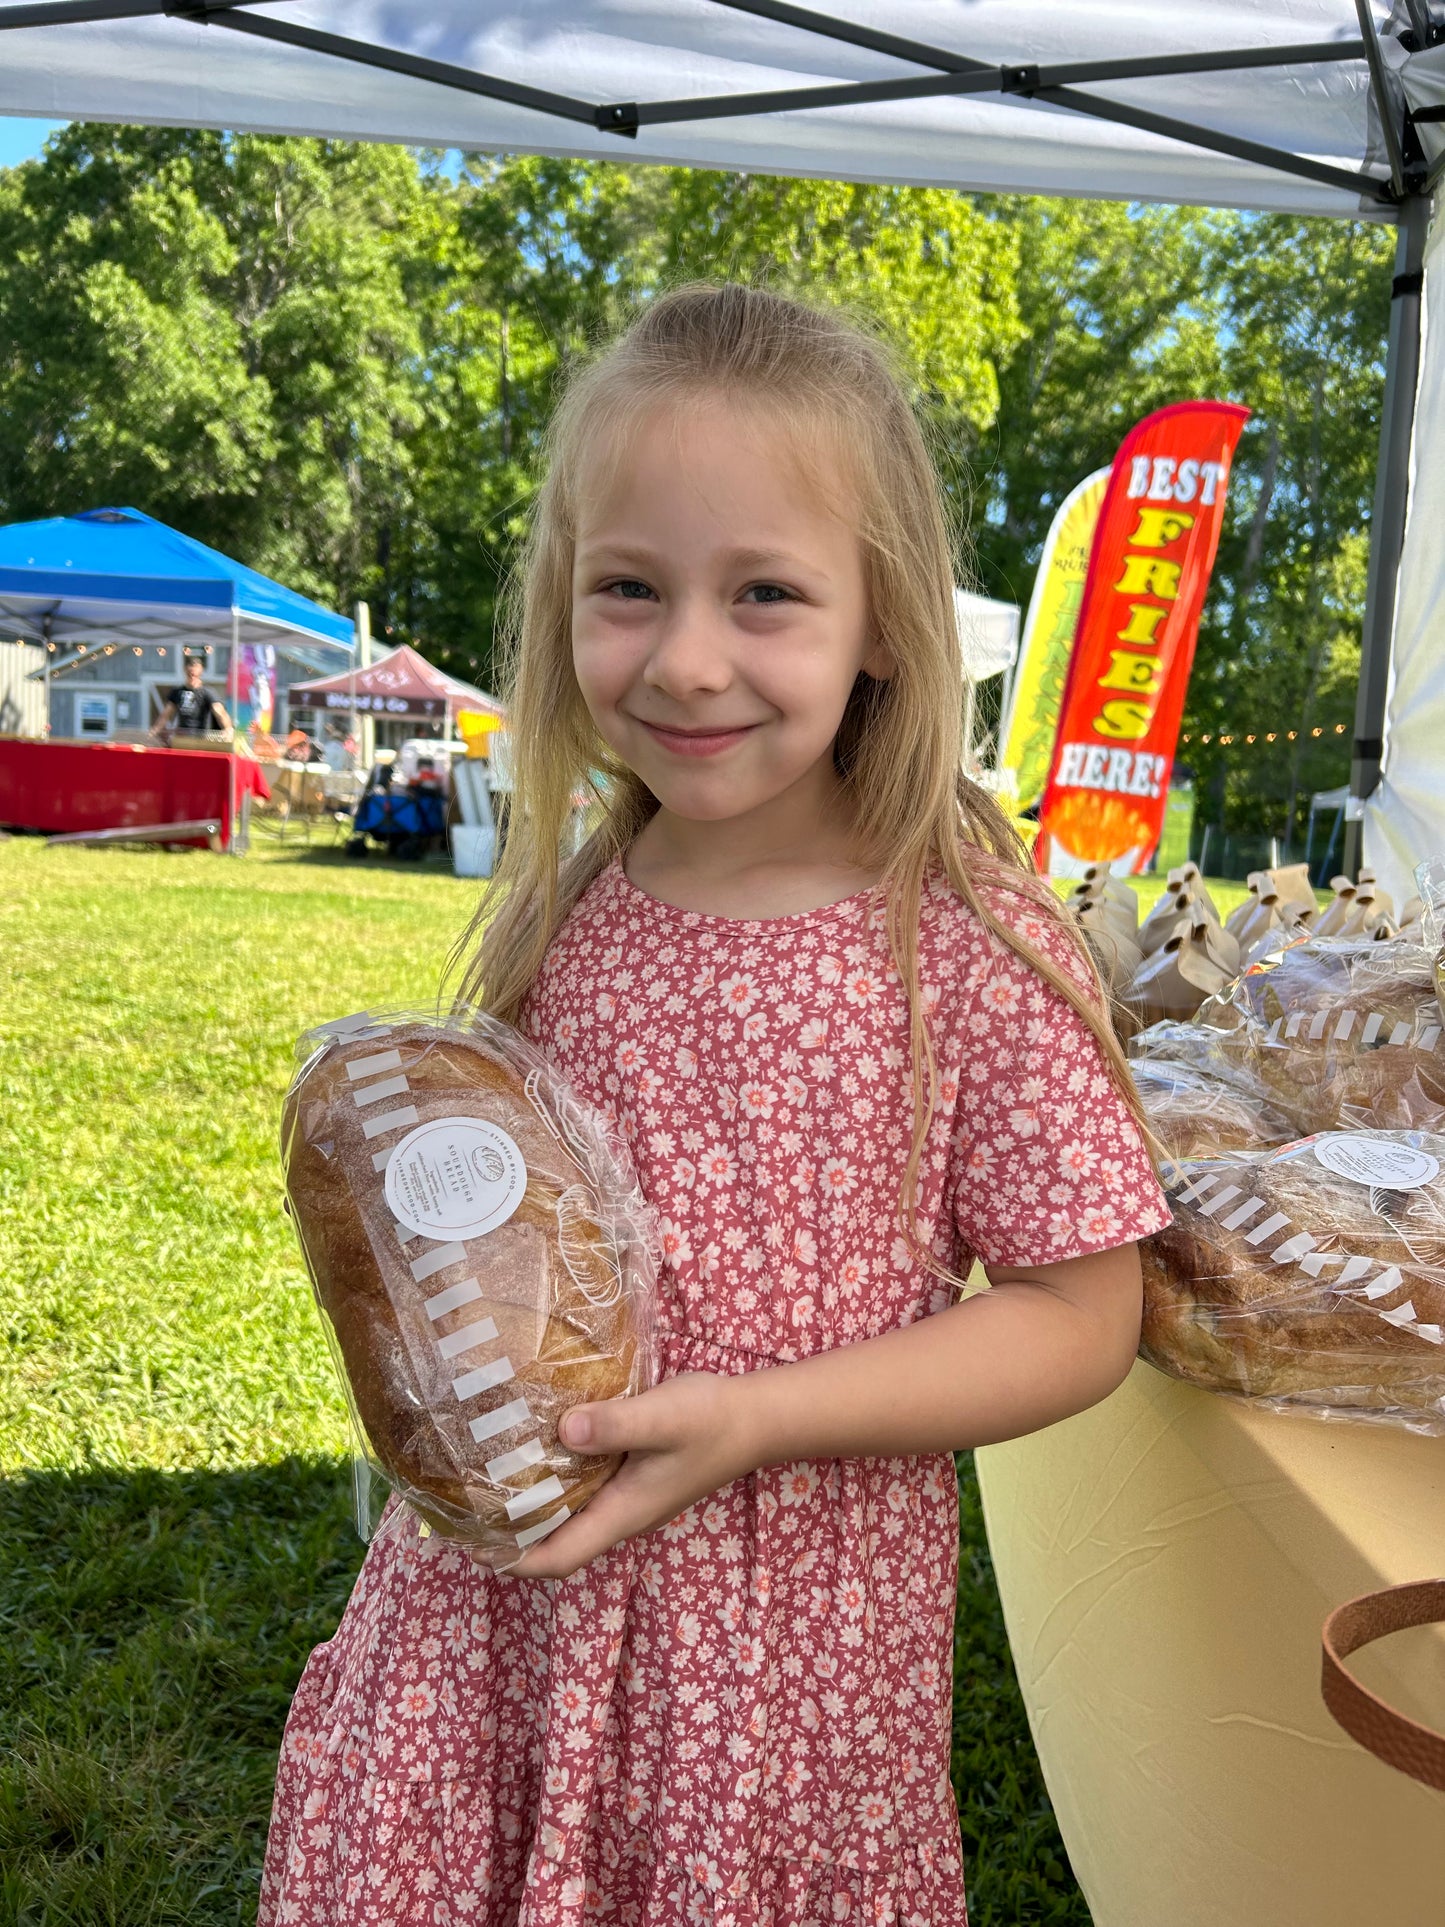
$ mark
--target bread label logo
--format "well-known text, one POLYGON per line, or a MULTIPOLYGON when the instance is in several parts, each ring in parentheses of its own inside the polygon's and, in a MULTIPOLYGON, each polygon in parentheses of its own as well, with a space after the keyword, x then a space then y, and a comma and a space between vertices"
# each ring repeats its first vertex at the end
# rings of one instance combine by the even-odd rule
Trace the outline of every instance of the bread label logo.
POLYGON ((413 1128, 397 1145, 385 1167, 385 1198, 397 1221, 409 1230, 432 1239, 464 1240, 485 1234, 508 1220, 522 1200, 527 1181, 526 1167, 518 1146, 508 1134, 486 1120, 464 1117, 436 1119, 413 1128))
POLYGON ((1325 1133, 1313 1141, 1314 1156, 1329 1171, 1363 1185, 1401 1191, 1419 1188, 1434 1181, 1441 1171, 1438 1159, 1405 1143, 1363 1133, 1325 1133))

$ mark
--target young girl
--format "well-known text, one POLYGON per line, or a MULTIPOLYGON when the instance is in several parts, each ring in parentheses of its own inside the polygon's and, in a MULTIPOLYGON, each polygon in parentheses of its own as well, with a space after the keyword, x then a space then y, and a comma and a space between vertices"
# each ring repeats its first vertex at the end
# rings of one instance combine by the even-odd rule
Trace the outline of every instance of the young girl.
POLYGON ((876 344, 840 321, 744 287, 693 287, 660 298, 562 400, 530 544, 512 704, 518 807, 467 993, 528 1032, 625 1134, 662 1227, 661 1383, 639 1398, 574 1410, 565 1436, 628 1457, 590 1506, 499 1577, 403 1513, 373 1544, 336 1636, 311 1654, 287 1721, 261 1903, 260 1924, 683 1927, 966 1927, 963 1869, 949 1775, 951 1645, 958 1545, 953 1450, 1010 1438, 1082 1410, 1117 1387, 1135 1354, 1141 1312, 1137 1241, 1167 1219, 1094 972, 994 805, 961 771, 962 678, 949 543, 936 480, 903 393, 876 344), (557 849, 574 790, 596 769, 608 778, 602 827, 559 871, 557 849), (959 1299, 975 1258, 993 1288, 959 1299))

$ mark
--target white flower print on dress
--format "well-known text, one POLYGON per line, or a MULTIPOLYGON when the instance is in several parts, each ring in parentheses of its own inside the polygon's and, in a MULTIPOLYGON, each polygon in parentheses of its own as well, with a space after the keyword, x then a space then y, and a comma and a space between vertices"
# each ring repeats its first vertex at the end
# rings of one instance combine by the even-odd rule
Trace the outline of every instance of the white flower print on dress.
POLYGON ((757 1001, 758 993, 751 976, 740 972, 734 972, 723 978, 717 988, 717 995, 730 1014, 745 1018, 753 1009, 757 1001))
MULTIPOLYGON (((257 1927, 685 1927, 966 1927, 963 1873, 948 1774, 957 1493, 950 1456, 765 1467, 555 1586, 487 1573, 393 1505, 372 1545, 336 1636, 313 1651, 292 1703, 280 1763, 257 1927)), ((906 1018, 882 920, 863 898, 768 922, 732 922, 656 903, 612 864, 585 893, 554 940, 521 1021, 630 1144, 665 1245, 657 1314, 662 1373, 749 1371, 894 1330, 950 1302, 900 1232, 896 1202, 913 1130, 906 1018)), ((918 939, 941 1083, 914 1216, 918 1242, 947 1263, 1044 1263, 1135 1239, 1166 1221, 1147 1157, 1080 1019, 931 878, 918 939)), ((993 911, 1086 985, 1066 930, 1034 909, 1031 881, 990 888, 993 911)))

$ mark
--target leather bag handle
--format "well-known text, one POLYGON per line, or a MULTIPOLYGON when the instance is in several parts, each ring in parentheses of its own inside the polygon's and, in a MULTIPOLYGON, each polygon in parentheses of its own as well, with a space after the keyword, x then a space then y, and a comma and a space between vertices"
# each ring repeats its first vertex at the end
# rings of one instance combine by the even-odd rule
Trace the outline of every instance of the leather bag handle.
POLYGON ((1343 1663, 1357 1649, 1391 1633, 1445 1620, 1445 1578, 1413 1582, 1362 1595, 1335 1608, 1324 1624, 1322 1640, 1322 1694, 1326 1707, 1347 1733, 1386 1764, 1429 1786, 1445 1792, 1445 1736, 1397 1711, 1361 1684, 1343 1663))

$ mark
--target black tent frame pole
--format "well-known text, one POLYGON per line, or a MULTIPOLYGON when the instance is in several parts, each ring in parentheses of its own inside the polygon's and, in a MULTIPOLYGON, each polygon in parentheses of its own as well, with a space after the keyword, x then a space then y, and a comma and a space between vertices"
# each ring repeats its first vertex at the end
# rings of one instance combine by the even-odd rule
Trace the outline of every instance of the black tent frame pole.
POLYGON ((1428 195, 1414 193, 1401 204, 1388 340, 1386 370, 1367 580, 1343 861, 1344 871, 1353 877, 1360 864, 1363 802, 1377 790, 1382 775, 1383 741, 1400 568, 1408 504, 1409 471, 1419 370, 1424 249, 1431 208, 1428 195))
POLYGON ((1407 191, 1405 180, 1405 165, 1400 133, 1396 126, 1389 84, 1374 28, 1368 0, 1355 0, 1370 74, 1371 88, 1379 118, 1382 135, 1386 149, 1392 186, 1397 199, 1403 199, 1407 191))
POLYGON ((1040 102, 1128 126, 1388 204, 1400 198, 1398 166, 1390 182, 1078 90, 1077 81, 1125 81, 1177 74, 1379 58, 1372 39, 1222 50, 1214 52, 1041 65, 999 66, 904 37, 848 23, 783 0, 713 0, 719 7, 762 17, 820 38, 844 41, 934 71, 898 79, 680 100, 597 104, 458 66, 248 11, 258 0, 24 0, 0 7, 0 30, 162 15, 212 25, 361 65, 375 67, 629 138, 643 125, 693 122, 839 105, 978 93, 1040 102))

